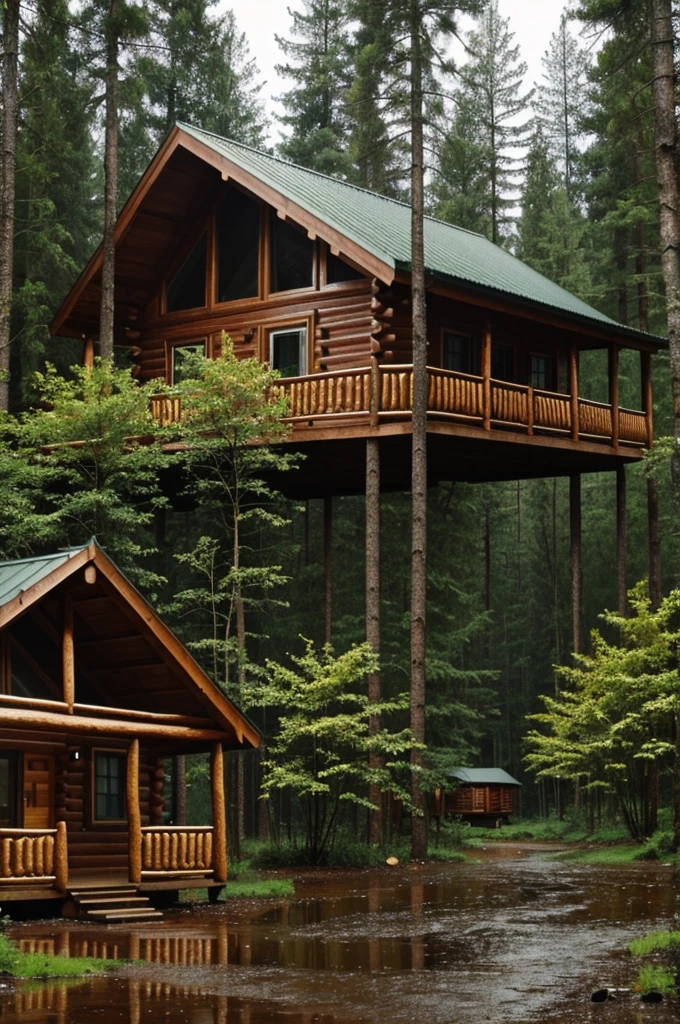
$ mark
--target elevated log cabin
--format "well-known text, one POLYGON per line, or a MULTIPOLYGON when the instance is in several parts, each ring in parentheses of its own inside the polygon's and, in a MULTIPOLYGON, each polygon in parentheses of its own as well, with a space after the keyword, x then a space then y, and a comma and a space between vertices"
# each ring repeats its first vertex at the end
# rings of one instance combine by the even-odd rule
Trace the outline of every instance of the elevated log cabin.
POLYGON ((480 824, 498 823, 507 823, 511 814, 518 812, 521 790, 521 783, 504 770, 496 768, 455 768, 446 773, 451 783, 436 790, 434 812, 437 817, 456 815, 468 821, 480 824))
MULTIPOLYGON (((292 486, 307 495, 364 489, 364 441, 379 438, 383 487, 408 486, 410 466, 411 379, 410 292, 410 209, 406 206, 186 125, 175 126, 123 209, 116 228, 115 342, 129 349, 139 381, 160 378, 171 384, 182 372, 182 352, 219 353, 223 331, 232 337, 237 355, 266 361, 281 371, 290 400, 291 444, 303 446, 307 457, 292 486)), ((491 480, 615 469, 638 459, 653 438, 650 357, 664 341, 614 322, 477 234, 428 218, 425 229, 428 300, 429 392, 429 479, 491 480), (579 354, 591 348, 607 349, 609 360, 609 401, 593 402, 579 396, 579 354), (618 357, 624 347, 640 353, 641 393, 637 408, 620 407, 618 357)), ((85 362, 92 360, 99 319, 101 250, 94 255, 52 322, 52 334, 83 338, 85 362)), ((182 416, 176 401, 159 399, 155 411, 162 421, 182 416)))
POLYGON ((69 895, 128 881, 139 893, 206 885, 215 895, 226 881, 227 862, 222 750, 258 746, 258 732, 212 683, 157 615, 92 539, 86 546, 51 555, 0 563, 0 900, 65 899, 69 895), (191 752, 210 752, 213 820, 200 828, 169 823, 170 796, 165 785, 167 758, 191 752))

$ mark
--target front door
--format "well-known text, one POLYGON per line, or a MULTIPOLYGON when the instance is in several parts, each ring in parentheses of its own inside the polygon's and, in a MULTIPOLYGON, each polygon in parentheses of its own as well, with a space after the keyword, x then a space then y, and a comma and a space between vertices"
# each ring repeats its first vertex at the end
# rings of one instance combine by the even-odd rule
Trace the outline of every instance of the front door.
POLYGON ((50 755, 24 754, 23 771, 23 827, 27 829, 40 829, 53 827, 54 758, 50 755))

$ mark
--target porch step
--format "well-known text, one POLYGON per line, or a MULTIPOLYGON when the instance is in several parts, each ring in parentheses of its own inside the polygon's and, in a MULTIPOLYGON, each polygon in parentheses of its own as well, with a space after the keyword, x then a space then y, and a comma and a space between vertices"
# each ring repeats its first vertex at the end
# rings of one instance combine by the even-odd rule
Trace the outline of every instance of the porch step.
POLYGON ((155 909, 147 897, 139 894, 134 886, 104 886, 69 890, 80 916, 106 923, 111 922, 140 922, 162 918, 162 913, 155 909))

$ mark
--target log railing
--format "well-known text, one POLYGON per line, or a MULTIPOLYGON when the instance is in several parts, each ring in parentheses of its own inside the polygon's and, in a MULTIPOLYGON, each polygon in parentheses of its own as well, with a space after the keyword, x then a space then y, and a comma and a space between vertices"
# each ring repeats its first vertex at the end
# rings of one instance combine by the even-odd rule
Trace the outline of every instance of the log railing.
POLYGON ((168 875, 181 875, 212 874, 214 869, 214 843, 212 826, 146 826, 141 828, 141 867, 142 879, 161 878, 168 875))
MULTIPOLYGON (((437 368, 428 368, 428 412, 431 417, 452 419, 479 425, 486 429, 509 428, 533 433, 569 436, 616 446, 621 442, 629 446, 644 446, 649 443, 650 420, 642 411, 621 409, 615 418, 610 405, 534 388, 528 385, 496 380, 485 381, 483 377, 437 368)), ((375 412, 379 422, 410 417, 412 408, 413 390, 413 368, 411 364, 381 366, 374 378, 369 368, 334 371, 281 380, 278 386, 287 394, 290 410, 287 420, 294 424, 307 421, 318 423, 351 419, 365 421, 375 412), (377 396, 371 392, 375 385, 377 396)), ((159 395, 152 399, 152 414, 164 426, 181 422, 180 398, 172 395, 159 395)))
POLYGON ((67 837, 65 823, 60 821, 55 829, 26 829, 12 828, 0 829, 0 886, 22 883, 51 886, 62 892, 66 890, 68 873, 67 837))

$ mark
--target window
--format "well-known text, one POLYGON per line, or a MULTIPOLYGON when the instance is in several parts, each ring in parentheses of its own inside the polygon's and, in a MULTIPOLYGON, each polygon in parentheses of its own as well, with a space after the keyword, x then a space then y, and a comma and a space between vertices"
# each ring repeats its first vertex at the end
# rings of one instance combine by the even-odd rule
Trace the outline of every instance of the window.
POLYGON ((93 817, 95 821, 121 821, 125 819, 126 756, 120 753, 96 751, 95 755, 94 774, 94 812, 93 817))
POLYGON ((326 284, 334 284, 352 281, 361 279, 366 276, 348 264, 340 258, 334 255, 328 250, 327 254, 326 273, 326 284))
POLYGON ((491 355, 491 377, 496 380, 503 381, 514 381, 514 348, 510 345, 493 343, 491 355))
POLYGON ((206 352, 206 344, 204 339, 203 341, 181 342, 170 347, 170 384, 176 384, 194 375, 192 363, 192 356, 204 356, 206 352))
POLYGON ((206 303, 206 238, 205 233, 198 242, 167 286, 166 299, 166 312, 172 312, 203 307, 206 303))
POLYGON ((554 390, 554 359, 549 356, 535 355, 531 354, 529 357, 529 384, 534 388, 541 390, 554 390))
POLYGON ((237 189, 231 189, 217 212, 215 223, 216 231, 216 259, 217 263, 216 302, 225 302, 259 296, 260 207, 258 203, 237 189))
POLYGON ((270 288, 271 292, 276 292, 313 287, 314 244, 303 230, 282 220, 272 210, 271 219, 271 245, 270 288))
POLYGON ((17 762, 16 755, 10 753, 0 754, 0 827, 6 828, 16 826, 17 822, 16 818, 17 768, 17 762))
POLYGON ((442 335, 442 364, 444 369, 470 374, 474 372, 474 347, 473 338, 469 335, 443 330, 442 335))
POLYGON ((305 326, 296 328, 271 331, 269 337, 269 359, 271 368, 279 371, 283 377, 294 377, 304 375, 306 371, 306 344, 307 332, 305 326))

